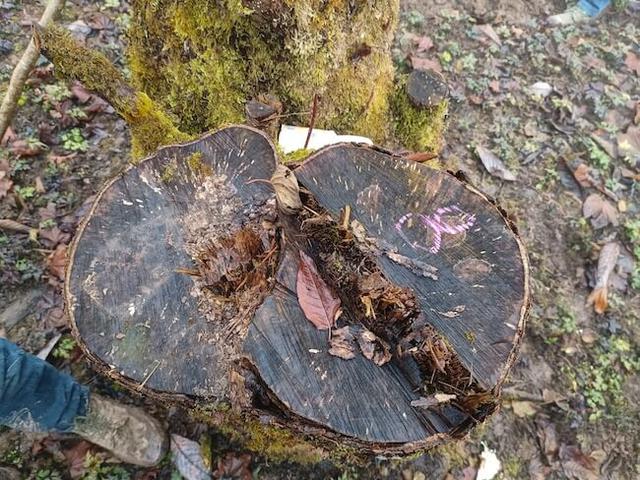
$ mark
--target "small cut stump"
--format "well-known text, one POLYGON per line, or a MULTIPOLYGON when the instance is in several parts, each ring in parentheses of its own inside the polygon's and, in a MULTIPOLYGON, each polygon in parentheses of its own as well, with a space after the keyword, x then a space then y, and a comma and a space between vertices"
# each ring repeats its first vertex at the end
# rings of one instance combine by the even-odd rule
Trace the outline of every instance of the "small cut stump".
POLYGON ((452 174, 437 171, 371 147, 343 143, 320 150, 294 169, 306 209, 289 215, 278 210, 270 181, 279 163, 273 145, 265 135, 250 127, 232 126, 190 143, 166 147, 109 182, 97 197, 74 242, 67 273, 66 298, 74 332, 88 355, 104 372, 131 388, 170 400, 186 400, 192 404, 226 402, 245 417, 265 419, 313 440, 337 442, 371 453, 410 453, 460 436, 497 409, 502 385, 516 358, 529 302, 527 258, 513 225, 490 199, 452 174), (331 338, 307 319, 296 292, 297 275, 303 250, 343 305, 331 338), (385 361, 373 361, 355 346, 349 360, 328 353, 337 331, 347 325, 355 333, 368 330, 386 349, 385 361))

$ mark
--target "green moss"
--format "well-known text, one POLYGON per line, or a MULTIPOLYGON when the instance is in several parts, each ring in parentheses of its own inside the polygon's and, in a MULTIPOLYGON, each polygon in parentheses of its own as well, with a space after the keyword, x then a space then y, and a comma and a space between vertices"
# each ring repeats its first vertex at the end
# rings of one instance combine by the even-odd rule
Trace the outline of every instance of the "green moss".
POLYGON ((282 158, 283 158, 282 162, 286 164, 299 162, 303 160, 313 153, 313 150, 305 149, 299 149, 294 151, 287 154, 282 154, 282 158))
POLYGON ((446 127, 446 121, 448 110, 448 101, 444 101, 434 107, 428 108, 418 108, 413 105, 405 92, 406 78, 400 78, 397 83, 395 93, 393 97, 393 107, 394 123, 396 139, 405 147, 417 151, 425 151, 435 153, 439 153, 443 145, 443 134, 446 127))
POLYGON ((191 133, 198 133, 244 119, 244 102, 263 94, 272 94, 281 100, 287 114, 303 112, 298 119, 303 124, 307 122, 309 110, 315 93, 321 97, 317 123, 318 128, 331 128, 343 133, 364 134, 380 142, 385 140, 389 132, 389 94, 392 90, 393 72, 389 51, 397 18, 398 4, 397 0, 373 0, 366 2, 350 2, 346 0, 322 0, 267 2, 232 0, 158 0, 154 2, 134 0, 129 52, 131 69, 140 86, 180 120, 180 128, 191 133), (369 54, 354 57, 354 48, 362 43, 372 48, 369 54))
POLYGON ((174 178, 177 170, 177 166, 174 162, 170 162, 163 166, 161 174, 161 178, 160 176, 162 182, 167 183, 171 182, 174 178))
POLYGON ((132 157, 134 161, 152 153, 160 146, 187 141, 192 137, 177 130, 167 115, 161 110, 157 106, 145 93, 137 92, 135 96, 134 108, 124 110, 120 113, 130 126, 132 135, 132 157))
POLYGON ((177 129, 169 117, 145 93, 137 92, 129 85, 124 77, 103 54, 88 49, 75 40, 66 29, 55 25, 38 29, 37 38, 43 52, 54 64, 56 75, 66 80, 79 80, 88 89, 98 94, 113 106, 117 113, 125 119, 132 129, 133 157, 138 158, 153 152, 160 145, 187 140, 189 137, 177 129))
POLYGON ((504 473, 508 479, 514 479, 521 478, 521 473, 524 473, 524 466, 519 458, 514 456, 509 456, 503 463, 503 467, 504 473))
POLYGON ((221 431, 247 448, 275 462, 291 461, 303 464, 312 464, 320 461, 327 457, 327 453, 285 429, 271 425, 266 425, 253 418, 246 418, 228 412, 224 423, 220 425, 221 431))
POLYGON ((433 451, 435 455, 440 455, 448 460, 451 469, 457 469, 467 467, 469 456, 460 445, 458 442, 452 442, 436 447, 433 451))
POLYGON ((187 156, 186 162, 189 167, 191 171, 198 175, 211 175, 213 172, 210 166, 206 165, 203 161, 203 154, 200 152, 195 152, 188 157, 187 156))

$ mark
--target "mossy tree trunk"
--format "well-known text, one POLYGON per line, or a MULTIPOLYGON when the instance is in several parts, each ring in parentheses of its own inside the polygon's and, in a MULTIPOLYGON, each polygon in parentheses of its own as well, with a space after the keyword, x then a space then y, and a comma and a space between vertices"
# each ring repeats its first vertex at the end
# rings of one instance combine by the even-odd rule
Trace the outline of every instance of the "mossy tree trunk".
POLYGON ((320 99, 316 126, 344 133, 364 135, 379 143, 393 142, 417 150, 439 151, 446 112, 446 102, 433 109, 417 109, 404 100, 403 79, 396 79, 390 53, 399 10, 399 0, 134 0, 129 53, 131 68, 138 87, 157 101, 173 115, 180 129, 193 134, 244 120, 244 105, 251 99, 274 98, 281 103, 287 123, 308 124, 309 110, 316 94, 320 99))
POLYGON ((378 143, 438 154, 441 148, 448 103, 446 98, 429 106, 417 106, 408 100, 406 90, 407 76, 394 72, 391 50, 399 9, 399 0, 133 0, 131 27, 129 33, 129 59, 135 90, 102 54, 90 51, 73 39, 64 29, 54 26, 36 30, 36 38, 43 53, 55 64, 58 75, 69 80, 78 80, 111 103, 132 128, 134 160, 153 153, 158 147, 191 138, 222 126, 245 121, 245 107, 252 99, 273 105, 279 114, 268 130, 273 134, 281 122, 308 125, 312 103, 318 102, 315 127, 335 130, 342 134, 365 135, 378 143))
MULTIPOLYGON (((243 122, 245 102, 266 95, 275 96, 283 105, 285 114, 309 111, 315 94, 321 97, 316 126, 369 136, 379 142, 386 140, 390 132, 390 103, 394 82, 394 74, 390 51, 398 15, 399 0, 184 0, 134 0, 129 54, 131 68, 137 85, 171 113, 182 130, 196 134, 229 123, 243 122)), ((291 119, 308 122, 308 113, 291 119)))

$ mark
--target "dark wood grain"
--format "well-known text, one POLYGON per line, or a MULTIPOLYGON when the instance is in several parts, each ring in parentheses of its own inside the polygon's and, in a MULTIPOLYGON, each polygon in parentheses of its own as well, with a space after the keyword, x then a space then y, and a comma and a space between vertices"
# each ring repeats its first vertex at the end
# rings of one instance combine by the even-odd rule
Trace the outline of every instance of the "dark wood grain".
POLYGON ((526 256, 514 231, 497 207, 476 191, 449 174, 363 146, 340 145, 326 148, 309 158, 296 172, 299 181, 310 190, 320 204, 336 216, 345 205, 351 205, 352 217, 363 225, 368 235, 376 239, 387 252, 378 255, 377 262, 389 280, 414 291, 428 320, 452 345, 464 364, 483 388, 490 390, 501 384, 518 345, 528 302, 528 286, 526 256), (415 273, 424 264, 437 268, 437 280, 415 273), (392 259, 394 253, 413 261, 413 268, 408 268, 392 259), (436 230, 446 230, 448 226, 458 227, 460 233, 443 233, 438 237, 436 230), (439 209, 447 209, 438 224, 436 216, 439 209), (463 311, 452 317, 453 313, 464 307, 463 311))
POLYGON ((216 206, 197 198, 196 193, 208 175, 223 175, 236 193, 242 208, 263 202, 272 196, 272 189, 263 183, 245 184, 254 178, 269 179, 275 167, 275 153, 272 145, 262 133, 245 127, 230 127, 185 145, 168 147, 115 179, 101 192, 88 218, 76 238, 71 255, 72 262, 67 273, 67 300, 72 322, 90 354, 112 368, 112 372, 159 391, 204 396, 220 396, 228 373, 215 368, 221 354, 219 345, 197 339, 206 337, 210 327, 199 311, 192 291, 194 282, 191 277, 175 271, 193 266, 192 257, 186 253, 183 219, 188 215, 204 218, 215 213, 216 206))
MULTIPOLYGON (((395 361, 381 367, 359 355, 347 362, 328 353, 328 332, 318 330, 305 318, 295 294, 297 265, 297 253, 290 249, 283 257, 278 274, 279 285, 257 311, 246 340, 245 351, 266 385, 293 414, 358 441, 376 444, 402 444, 415 442, 421 444, 438 433, 447 433, 468 419, 467 415, 450 405, 441 409, 427 410, 411 407, 411 401, 418 399, 401 366, 395 361)), ((343 319, 351 314, 345 311, 343 319)))
MULTIPOLYGON (((315 247, 299 230, 300 217, 282 214, 279 223, 283 233, 277 272, 262 304, 257 309, 236 357, 231 359, 220 337, 211 342, 211 323, 202 313, 202 298, 194 294, 194 280, 180 271, 194 265, 188 246, 191 224, 209 225, 224 210, 233 220, 274 197, 271 187, 254 179, 269 180, 276 166, 275 148, 262 133, 247 127, 229 127, 185 145, 167 147, 113 180, 99 194, 72 247, 65 292, 74 332, 91 358, 125 385, 172 396, 186 394, 197 399, 227 397, 231 361, 248 365, 277 407, 268 414, 279 416, 283 425, 377 452, 409 452, 436 444, 466 431, 476 421, 454 402, 426 409, 412 406, 422 376, 413 358, 394 355, 390 362, 380 367, 359 354, 347 361, 329 354, 328 332, 318 330, 304 315, 295 292, 300 249, 313 256, 315 247), (217 190, 202 190, 214 179, 218 189, 231 192, 233 199, 217 190)), ((345 204, 351 207, 352 228, 361 228, 362 240, 389 282, 412 289, 427 319, 450 344, 481 387, 497 394, 515 357, 529 300, 526 258, 512 226, 497 207, 483 195, 448 173, 440 172, 369 147, 342 144, 321 150, 294 171, 319 204, 336 217, 345 204)), ((341 318, 343 324, 356 323, 355 315, 347 309, 341 318)), ((266 406, 257 404, 242 406, 258 416, 266 406)), ((215 224, 221 231, 238 225, 215 224)), ((249 398, 257 386, 246 385, 249 398)))

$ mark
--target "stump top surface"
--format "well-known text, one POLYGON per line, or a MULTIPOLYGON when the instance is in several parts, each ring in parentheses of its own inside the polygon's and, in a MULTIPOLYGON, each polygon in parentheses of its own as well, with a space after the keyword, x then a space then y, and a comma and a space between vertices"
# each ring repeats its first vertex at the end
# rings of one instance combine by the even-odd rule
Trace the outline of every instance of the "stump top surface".
POLYGON ((224 352, 211 336, 213 330, 198 308, 193 279, 178 270, 193 267, 193 260, 187 251, 186 232, 192 227, 206 226, 208 221, 219 217, 221 205, 230 206, 233 197, 235 212, 262 202, 273 196, 271 188, 263 183, 246 184, 250 179, 270 179, 276 164, 274 148, 265 136, 249 128, 230 127, 185 145, 168 147, 117 177, 100 193, 73 246, 66 284, 68 307, 73 324, 91 356, 98 359, 115 373, 156 390, 202 396, 216 396, 225 389, 226 377, 214 367, 224 352), (218 183, 211 184, 212 179, 219 179, 229 190, 229 199, 223 198, 218 183))
MULTIPOLYGON (((314 195, 318 203, 337 217, 346 204, 350 206, 352 219, 361 224, 380 251, 376 259, 386 277, 397 285, 410 287, 414 292, 427 319, 451 344, 475 380, 486 390, 492 390, 503 382, 516 354, 528 301, 527 268, 526 259, 516 235, 500 211, 483 196, 451 175, 362 146, 339 145, 322 149, 295 170, 298 181, 314 195)), ((347 362, 328 353, 326 332, 316 330, 305 317, 295 296, 295 261, 284 256, 280 280, 285 288, 274 293, 257 312, 248 334, 245 350, 268 386, 288 409, 307 420, 324 425, 347 436, 383 445, 410 443, 427 446, 441 433, 446 434, 469 421, 469 414, 451 404, 426 410, 410 405, 419 398, 401 358, 379 367, 359 356, 347 362)))
MULTIPOLYGON (((221 398, 227 394, 230 359, 226 339, 218 336, 210 318, 202 314, 204 300, 195 291, 193 278, 181 271, 194 265, 189 236, 227 230, 233 219, 274 198, 271 186, 249 180, 271 178, 276 166, 275 148, 263 134, 248 127, 229 127, 185 145, 167 147, 114 179, 102 190, 73 244, 65 289, 72 325, 89 355, 129 386, 141 385, 162 393, 221 398)), ((486 197, 453 176, 368 147, 342 144, 325 148, 306 160, 294 173, 322 207, 336 217, 347 204, 351 209, 351 225, 375 253, 375 261, 389 282, 411 289, 429 323, 448 341, 475 380, 485 391, 499 388, 515 358, 528 301, 526 256, 508 220, 486 197)), ((411 451, 432 444, 471 421, 470 413, 452 403, 426 409, 410 405, 419 398, 408 367, 399 357, 380 367, 360 355, 348 361, 328 354, 327 331, 319 331, 305 318, 296 295, 297 250, 283 245, 274 286, 257 309, 237 354, 252 364, 261 384, 274 397, 291 425, 309 424, 363 445, 411 451)))

